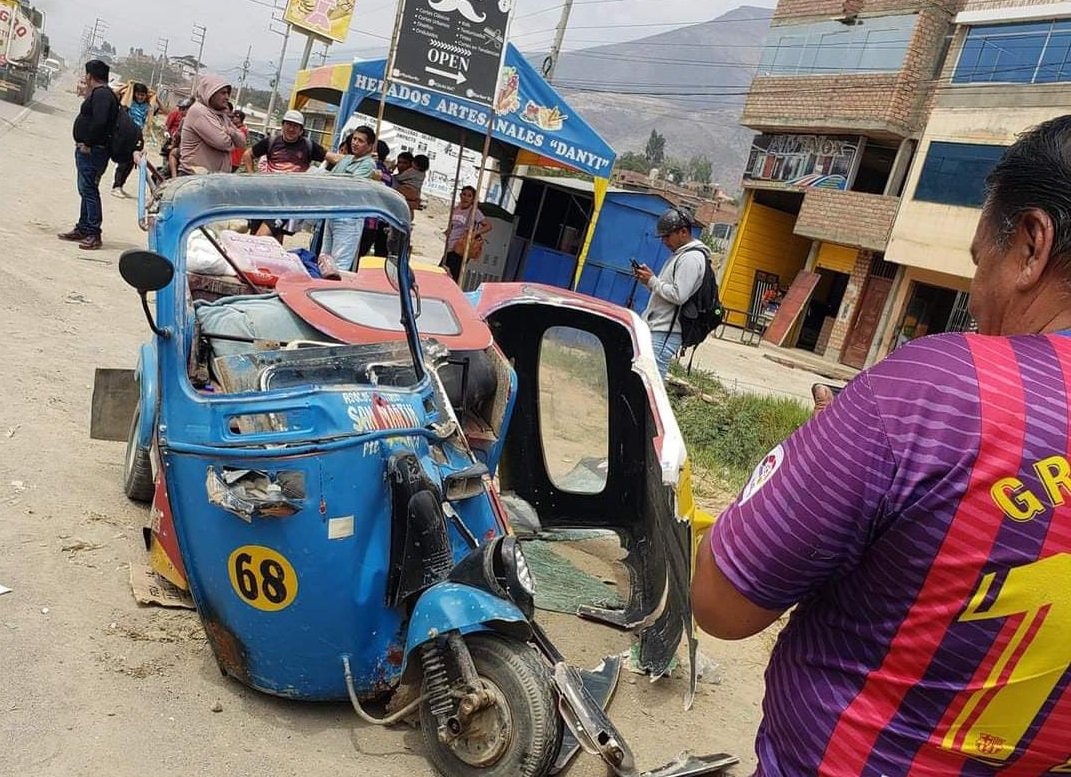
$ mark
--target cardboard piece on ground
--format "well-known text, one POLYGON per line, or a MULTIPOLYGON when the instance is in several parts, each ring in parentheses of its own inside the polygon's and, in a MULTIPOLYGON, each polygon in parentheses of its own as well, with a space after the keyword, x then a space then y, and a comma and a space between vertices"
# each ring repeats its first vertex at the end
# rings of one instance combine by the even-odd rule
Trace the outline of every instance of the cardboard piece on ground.
POLYGON ((143 564, 132 564, 130 570, 130 583, 135 600, 140 604, 149 605, 156 605, 173 608, 195 609, 192 598, 188 592, 182 590, 154 572, 150 566, 143 564))

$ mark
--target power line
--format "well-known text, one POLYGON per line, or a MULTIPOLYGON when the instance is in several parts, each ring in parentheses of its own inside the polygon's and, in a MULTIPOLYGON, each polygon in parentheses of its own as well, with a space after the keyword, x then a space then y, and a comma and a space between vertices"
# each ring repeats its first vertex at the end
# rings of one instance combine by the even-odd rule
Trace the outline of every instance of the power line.
MULTIPOLYGON (((754 91, 754 82, 748 85, 733 84, 729 85, 707 84, 690 87, 685 91, 668 91, 681 88, 680 83, 646 84, 639 87, 633 83, 631 89, 623 90, 615 88, 625 85, 618 82, 600 82, 562 81, 559 86, 585 92, 615 94, 626 96, 678 97, 690 97, 694 98, 706 96, 724 97, 735 96, 747 96, 754 91), (646 91, 665 87, 666 91, 646 91), (713 90, 704 92, 702 88, 713 90)), ((1014 85, 1031 85, 1027 82, 1011 81, 979 82, 954 82, 955 73, 948 77, 923 78, 912 82, 916 86, 933 86, 944 89, 953 89, 959 94, 983 94, 995 87, 1014 85)), ((757 93, 763 97, 786 95, 829 95, 838 93, 857 92, 862 86, 851 83, 832 84, 811 88, 791 87, 764 89, 757 93)), ((1038 70, 1037 64, 1018 68, 1004 68, 1002 74, 1038 70)), ((788 76, 772 75, 771 78, 805 78, 808 76, 788 76)), ((849 76, 854 74, 850 71, 839 74, 849 76)), ((891 75, 902 71, 886 71, 891 75)))
MULTIPOLYGON (((769 22, 771 17, 765 16, 739 17, 730 19, 718 18, 708 20, 663 22, 653 23, 636 23, 614 24, 606 23, 595 25, 581 25, 571 28, 577 30, 584 30, 633 29, 657 27, 668 27, 674 30, 688 27, 713 25, 714 24, 731 24, 755 21, 762 21, 769 22)), ((551 27, 518 34, 510 37, 515 38, 524 37, 549 32, 554 32, 557 27, 551 27)))

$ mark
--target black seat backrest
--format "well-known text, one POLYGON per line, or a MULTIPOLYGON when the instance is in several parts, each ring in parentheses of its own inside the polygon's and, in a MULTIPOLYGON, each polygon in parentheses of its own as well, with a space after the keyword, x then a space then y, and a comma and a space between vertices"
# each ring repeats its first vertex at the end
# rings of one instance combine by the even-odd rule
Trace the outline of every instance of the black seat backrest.
POLYGON ((446 362, 439 368, 438 373, 451 404, 457 412, 476 412, 495 396, 497 389, 497 377, 490 358, 486 351, 460 351, 451 353, 446 362))

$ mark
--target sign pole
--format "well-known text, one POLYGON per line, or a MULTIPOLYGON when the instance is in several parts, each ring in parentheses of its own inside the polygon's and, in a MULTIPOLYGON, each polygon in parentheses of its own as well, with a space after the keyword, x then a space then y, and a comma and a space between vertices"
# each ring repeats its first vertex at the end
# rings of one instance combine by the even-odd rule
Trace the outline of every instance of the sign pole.
MULTIPOLYGON (((462 126, 459 144, 458 162, 456 168, 453 192, 451 196, 451 215, 456 202, 460 181, 460 177, 465 148, 465 144, 467 136, 466 131, 462 126)), ((450 240, 451 226, 448 222, 445 238, 445 244, 444 257, 451 250, 450 240)), ((459 281, 461 277, 459 273, 459 281)))
POLYGON ((470 248, 475 230, 475 215, 478 205, 491 145, 496 117, 495 97, 501 82, 501 75, 509 43, 509 36, 512 24, 512 13, 507 19, 502 44, 501 56, 499 62, 495 92, 489 109, 488 126, 484 141, 480 166, 477 179, 476 192, 473 205, 469 213, 464 251, 458 275, 458 283, 463 288, 465 273, 468 264, 470 248))
POLYGON ((465 245, 458 276, 459 284, 463 289, 464 275, 469 259, 469 253, 475 230, 475 215, 478 205, 491 145, 495 115, 493 106, 489 114, 488 130, 485 136, 481 159, 480 168, 478 174, 474 202, 468 216, 465 245))
POLYGON ((395 23, 391 41, 390 52, 386 62, 386 68, 384 74, 375 130, 377 139, 379 138, 385 110, 385 104, 392 72, 395 64, 401 25, 404 12, 405 0, 398 0, 398 5, 395 23))
POLYGON ((312 33, 306 33, 306 41, 299 67, 299 71, 307 69, 309 60, 311 56, 312 49, 315 37, 312 33))

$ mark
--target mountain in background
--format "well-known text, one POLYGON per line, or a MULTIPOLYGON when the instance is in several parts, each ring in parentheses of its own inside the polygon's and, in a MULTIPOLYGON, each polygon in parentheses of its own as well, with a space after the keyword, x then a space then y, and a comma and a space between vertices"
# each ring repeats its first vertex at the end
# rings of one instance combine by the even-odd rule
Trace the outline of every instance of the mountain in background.
POLYGON ((633 41, 568 52, 560 58, 553 81, 573 107, 621 154, 630 151, 642 152, 653 128, 666 137, 666 156, 682 158, 703 154, 712 160, 714 181, 730 191, 737 191, 754 132, 739 126, 744 98, 758 64, 773 9, 743 5, 715 19, 633 41))
MULTIPOLYGON (((739 125, 744 99, 758 64, 773 9, 743 5, 712 20, 627 42, 565 52, 556 67, 554 83, 569 102, 618 152, 643 151, 653 128, 666 137, 666 156, 686 159, 695 155, 705 155, 712 161, 713 181, 731 192, 738 190, 753 133, 739 125)), ((271 63, 254 61, 252 70, 255 75, 271 72, 271 63)), ((546 52, 526 55, 538 70, 546 52)), ((282 93, 288 96, 292 81, 284 76, 282 93)), ((253 76, 250 83, 263 88, 265 79, 253 76)), ((379 53, 365 52, 369 59, 386 55, 386 49, 379 53)))

